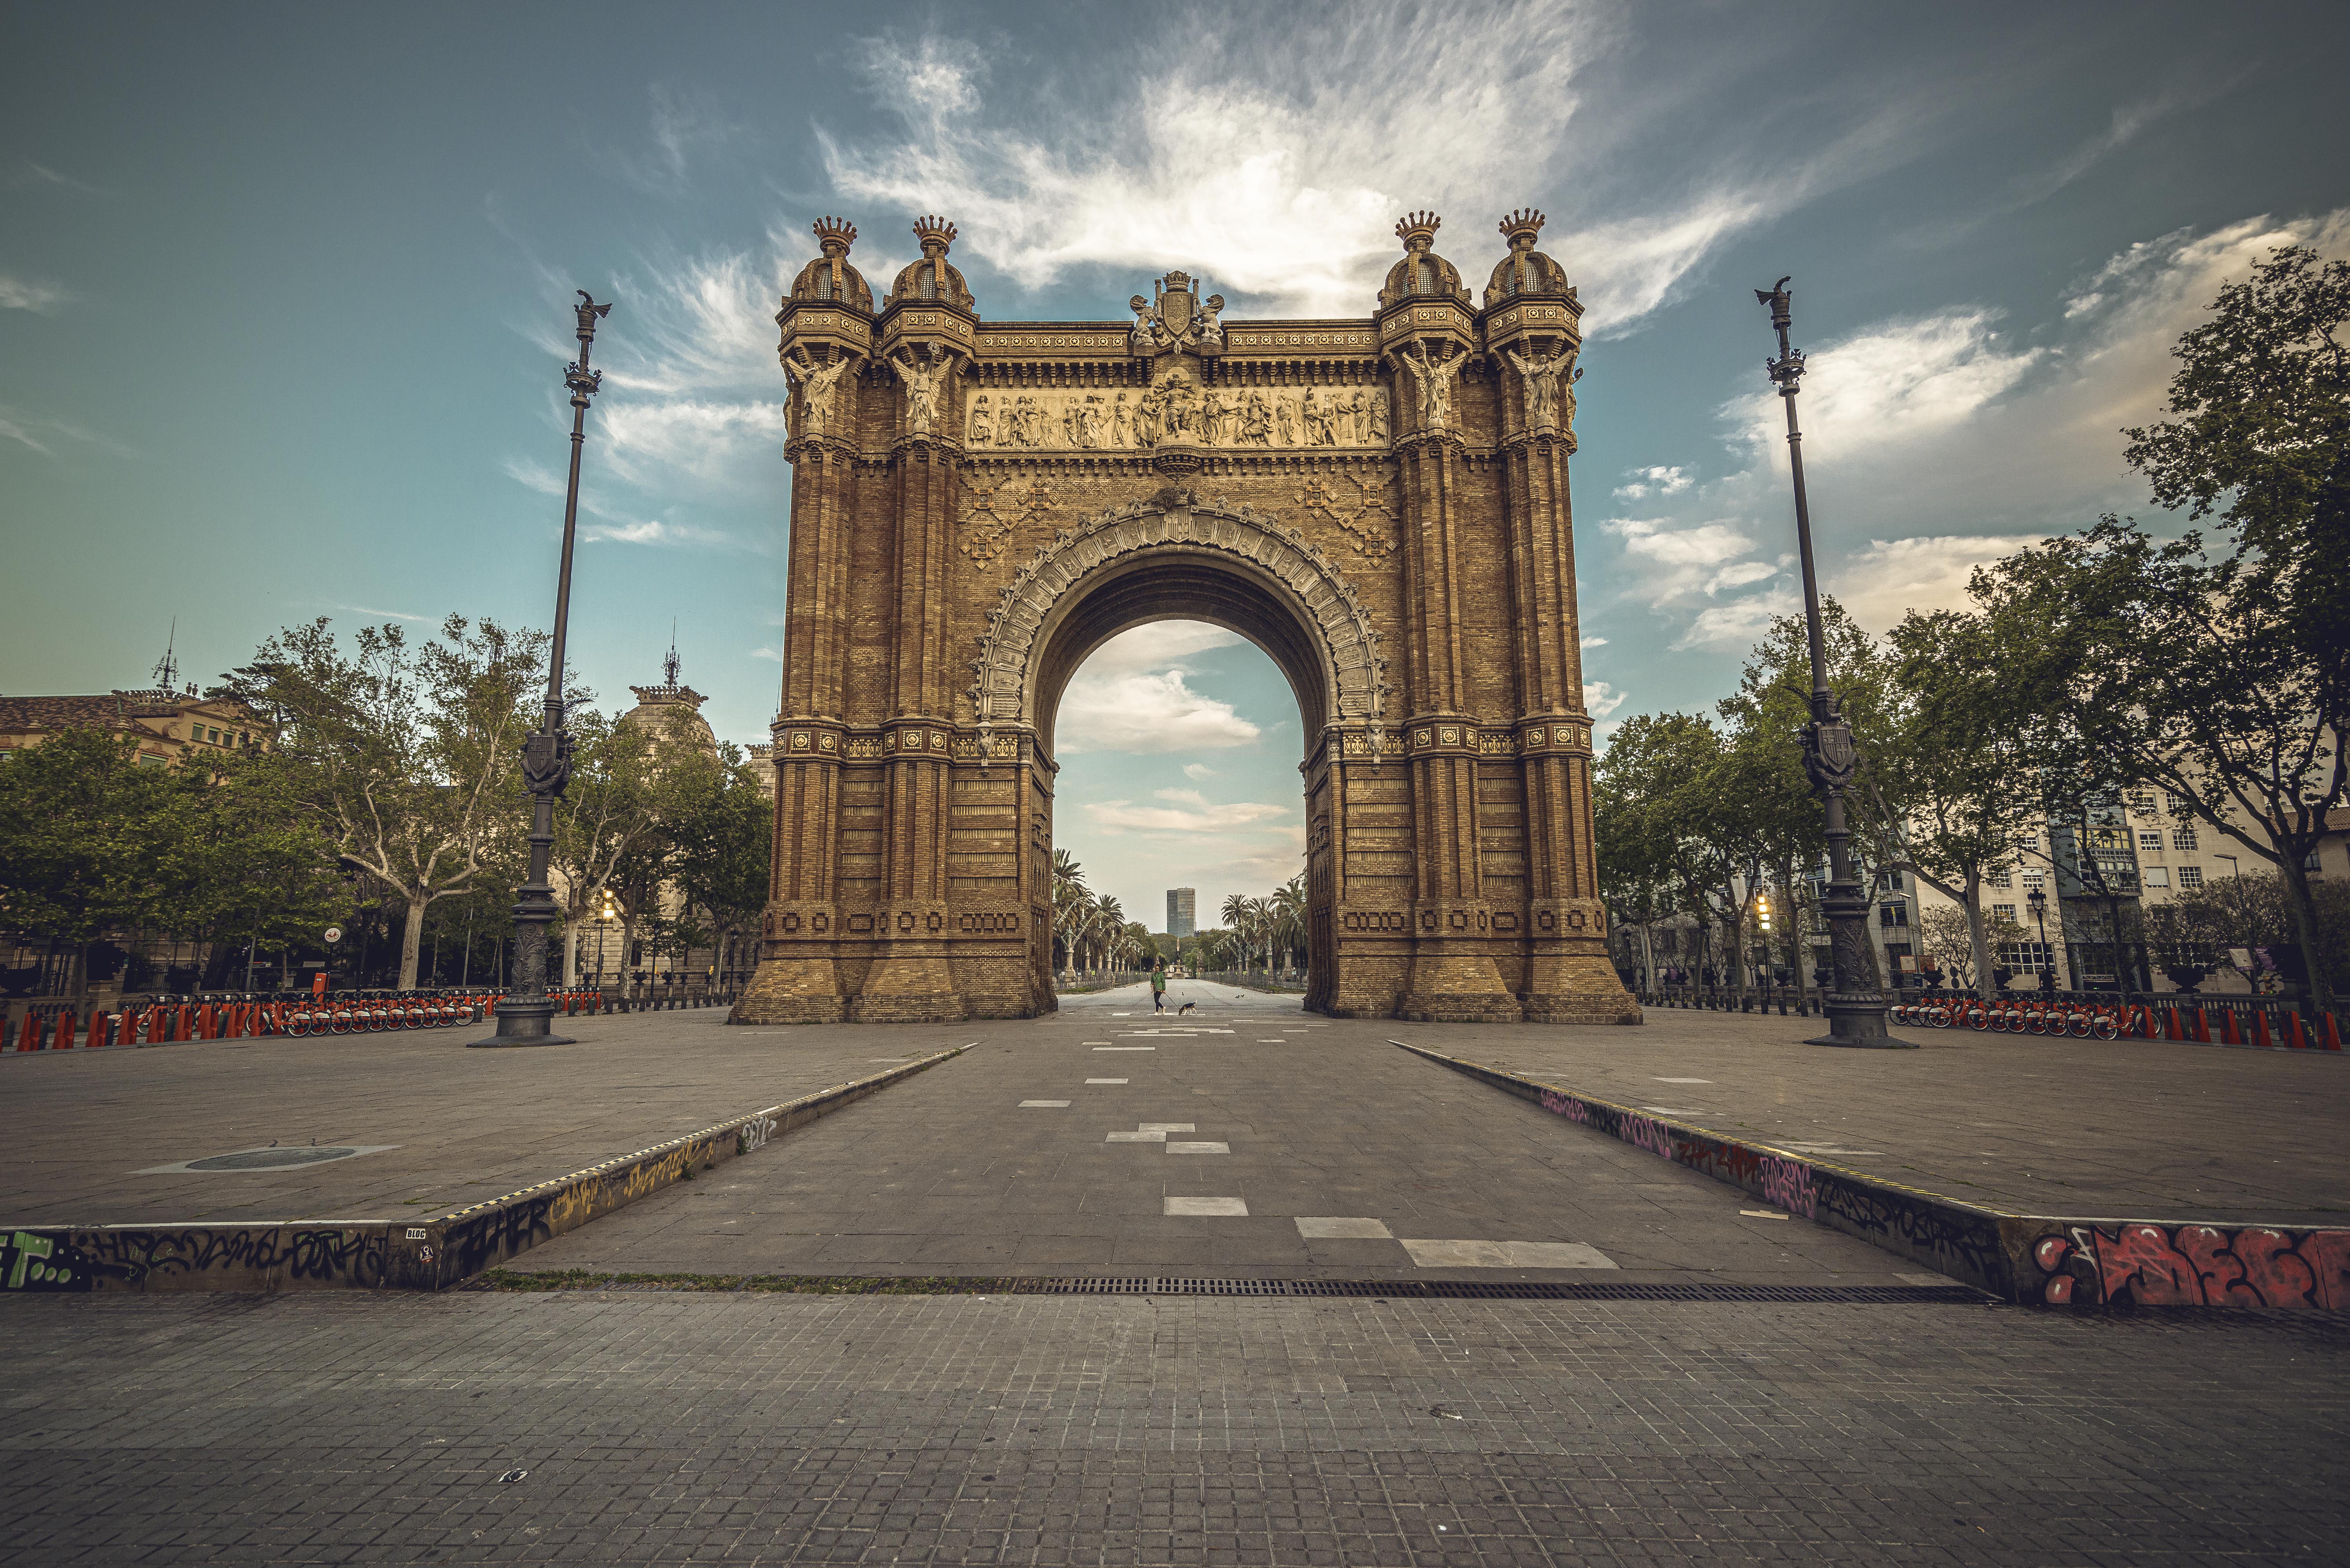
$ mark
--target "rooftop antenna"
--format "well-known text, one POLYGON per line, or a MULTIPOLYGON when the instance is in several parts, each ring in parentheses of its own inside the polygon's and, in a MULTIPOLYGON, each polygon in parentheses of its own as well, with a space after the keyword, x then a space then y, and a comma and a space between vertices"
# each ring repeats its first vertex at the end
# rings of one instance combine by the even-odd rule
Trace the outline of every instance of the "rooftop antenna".
POLYGON ((673 617, 671 643, 663 663, 664 679, 666 685, 672 689, 677 688, 680 667, 680 660, 676 646, 676 621, 673 617))
POLYGON ((175 690, 178 672, 173 652, 176 638, 176 617, 172 619, 166 652, 154 668, 152 675, 157 690, 169 693, 175 690))

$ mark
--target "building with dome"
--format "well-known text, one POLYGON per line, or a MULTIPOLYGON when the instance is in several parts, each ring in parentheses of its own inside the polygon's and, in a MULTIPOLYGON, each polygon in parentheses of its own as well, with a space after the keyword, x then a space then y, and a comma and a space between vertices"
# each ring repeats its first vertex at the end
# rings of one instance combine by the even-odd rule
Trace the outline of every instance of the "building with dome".
POLYGON ((1149 619, 1198 618, 1248 636, 1281 667, 1301 707, 1311 1008, 1336 1015, 1445 1021, 1638 1022, 1609 955, 1591 836, 1591 722, 1582 694, 1570 488, 1583 306, 1558 255, 1536 250, 1543 217, 1524 208, 1500 220, 1504 246, 1481 298, 1437 247, 1439 215, 1412 211, 1395 225, 1403 249, 1357 317, 1231 318, 1203 266, 1169 271, 1129 298, 1130 321, 987 319, 951 255, 956 225, 932 214, 913 223, 921 253, 871 305, 859 305, 848 223, 829 218, 776 317, 789 392, 789 557, 781 691, 765 763, 775 783, 774 881, 759 934, 760 965, 734 1022, 920 1022, 1033 1014, 1054 1009, 1050 891, 1057 707, 1069 677, 1105 639, 1149 619))

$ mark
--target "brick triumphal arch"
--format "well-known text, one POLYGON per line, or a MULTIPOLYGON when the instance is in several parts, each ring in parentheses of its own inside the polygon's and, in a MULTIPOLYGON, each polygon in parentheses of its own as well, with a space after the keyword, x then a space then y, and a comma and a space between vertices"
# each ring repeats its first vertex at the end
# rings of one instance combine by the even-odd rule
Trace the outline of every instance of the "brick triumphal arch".
POLYGON ((740 1023, 1030 1016, 1054 1008, 1049 919, 1055 709, 1067 678, 1109 636, 1149 619, 1199 618, 1248 636, 1288 677, 1305 720, 1312 1008, 1344 1016, 1610 1023, 1638 1019, 1607 958, 1592 842, 1590 721, 1582 699, 1568 483, 1581 306, 1560 265, 1534 248, 1542 216, 1523 212, 1501 224, 1509 247, 1478 304, 1433 246, 1438 219, 1416 213, 1397 225, 1406 250, 1366 319, 1225 321, 1222 298, 1179 271, 1132 300, 1132 322, 984 322, 949 254, 955 230, 937 218, 915 224, 922 253, 879 301, 847 259, 856 231, 832 219, 778 315, 791 402, 793 486, 773 878, 758 971, 733 1015, 740 1023))

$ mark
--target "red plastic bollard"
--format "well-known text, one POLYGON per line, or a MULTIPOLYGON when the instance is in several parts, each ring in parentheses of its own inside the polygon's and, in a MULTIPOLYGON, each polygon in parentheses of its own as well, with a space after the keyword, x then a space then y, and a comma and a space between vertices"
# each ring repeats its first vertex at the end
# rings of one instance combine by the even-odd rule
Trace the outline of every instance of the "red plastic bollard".
POLYGON ((176 1042, 184 1042, 192 1038, 192 1030, 194 1026, 193 1010, 189 1004, 182 1004, 175 1010, 170 1038, 176 1042))
POLYGON ((2335 1015, 2329 1012, 2324 1014, 2323 1048, 2329 1051, 2340 1052, 2343 1048, 2335 1015))
POLYGON ((2231 1008, 2223 1010, 2221 1013, 2221 1043, 2230 1045, 2240 1045, 2243 1043, 2236 1023, 2235 1011, 2231 1008))
POLYGON ((2289 1046, 2297 1050, 2308 1050, 2311 1043, 2301 1013, 2296 1010, 2282 1014, 2285 1026, 2281 1032, 2289 1046))
POLYGON ((2272 1044, 2268 1020, 2267 1009, 2256 1009, 2252 1014, 2254 1027, 2251 1039, 2247 1042, 2263 1048, 2271 1047, 2272 1044))
POLYGON ((77 1014, 69 1010, 58 1017, 57 1036, 52 1048, 57 1050, 68 1050, 74 1048, 78 1024, 77 1014))
POLYGON ((16 1050, 20 1053, 29 1052, 36 1048, 36 1044, 38 1037, 38 1027, 36 1014, 28 1010, 25 1015, 19 1032, 16 1050))

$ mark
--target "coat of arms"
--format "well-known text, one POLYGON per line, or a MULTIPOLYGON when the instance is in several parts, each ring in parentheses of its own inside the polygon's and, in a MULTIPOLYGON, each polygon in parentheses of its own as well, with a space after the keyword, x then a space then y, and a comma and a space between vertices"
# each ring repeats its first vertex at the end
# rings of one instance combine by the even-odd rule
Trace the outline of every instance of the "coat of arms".
POLYGON ((1128 302, 1137 320, 1129 337, 1133 353, 1146 357, 1170 351, 1221 351, 1224 339, 1218 317, 1226 304, 1222 295, 1210 295, 1203 303, 1199 296, 1197 280, 1178 269, 1154 283, 1155 299, 1137 295, 1128 302))

